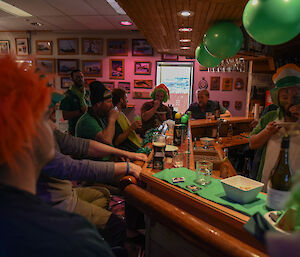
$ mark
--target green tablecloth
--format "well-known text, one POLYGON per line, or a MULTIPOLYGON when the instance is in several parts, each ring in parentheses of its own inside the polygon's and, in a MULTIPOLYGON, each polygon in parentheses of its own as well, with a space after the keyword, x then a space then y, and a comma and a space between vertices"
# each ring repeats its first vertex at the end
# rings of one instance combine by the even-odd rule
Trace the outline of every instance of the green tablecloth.
POLYGON ((214 202, 225 206, 235 210, 244 214, 248 216, 251 216, 258 212, 263 215, 268 212, 265 206, 266 195, 262 194, 258 194, 256 200, 250 203, 244 204, 240 204, 226 197, 223 187, 219 179, 211 178, 211 183, 205 186, 201 186, 194 182, 196 178, 196 172, 193 171, 186 168, 174 168, 164 170, 153 175, 155 177, 162 180, 169 182, 169 183, 177 186, 197 195, 214 202), (194 192, 185 187, 188 185, 195 185, 202 188, 201 190, 194 192), (175 177, 185 177, 185 182, 177 183, 174 184, 172 180, 175 177))

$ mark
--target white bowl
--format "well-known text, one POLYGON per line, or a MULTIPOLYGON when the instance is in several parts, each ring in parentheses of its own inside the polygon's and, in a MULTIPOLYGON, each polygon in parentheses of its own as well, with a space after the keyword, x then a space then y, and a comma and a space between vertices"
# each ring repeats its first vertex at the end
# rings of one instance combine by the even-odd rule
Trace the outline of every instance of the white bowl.
POLYGON ((255 200, 257 195, 261 190, 264 184, 260 182, 251 179, 238 175, 231 177, 221 180, 223 187, 227 197, 235 201, 244 204, 242 203, 247 203, 251 202, 255 200))

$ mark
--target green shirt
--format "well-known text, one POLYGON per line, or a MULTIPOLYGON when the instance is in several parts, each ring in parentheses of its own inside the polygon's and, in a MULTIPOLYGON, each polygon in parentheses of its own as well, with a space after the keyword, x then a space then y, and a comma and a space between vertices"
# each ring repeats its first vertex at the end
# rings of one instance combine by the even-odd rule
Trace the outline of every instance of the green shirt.
MULTIPOLYGON (((65 111, 81 111, 81 107, 80 100, 72 91, 68 90, 66 93, 66 97, 62 100, 60 106, 60 110, 65 111)), ((75 136, 75 130, 76 124, 80 116, 79 116, 72 119, 68 120, 68 129, 71 135, 75 136)))

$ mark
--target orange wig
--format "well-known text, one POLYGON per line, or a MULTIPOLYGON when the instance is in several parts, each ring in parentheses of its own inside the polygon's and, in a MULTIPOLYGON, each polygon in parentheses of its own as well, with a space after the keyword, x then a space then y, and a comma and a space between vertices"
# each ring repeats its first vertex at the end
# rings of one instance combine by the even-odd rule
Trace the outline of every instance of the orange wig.
POLYGON ((47 82, 46 78, 40 78, 40 74, 34 72, 34 68, 29 68, 16 63, 14 58, 7 56, 0 59, 0 133, 1 137, 0 144, 0 165, 6 164, 12 169, 16 169, 16 156, 28 155, 26 148, 32 149, 33 144, 32 140, 37 131, 37 127, 50 102, 50 97, 51 89, 45 86, 47 82))

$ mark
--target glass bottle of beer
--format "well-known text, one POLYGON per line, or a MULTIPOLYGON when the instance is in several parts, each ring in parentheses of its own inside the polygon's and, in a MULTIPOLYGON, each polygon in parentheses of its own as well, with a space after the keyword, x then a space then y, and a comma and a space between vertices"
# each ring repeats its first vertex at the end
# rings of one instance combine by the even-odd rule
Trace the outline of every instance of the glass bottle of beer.
POLYGON ((289 136, 285 136, 282 141, 280 153, 276 164, 271 174, 268 184, 267 188, 268 188, 266 204, 268 208, 276 210, 281 210, 285 209, 285 204, 290 192, 291 187, 292 183, 292 171, 289 164, 289 136))
POLYGON ((216 106, 215 113, 215 118, 216 120, 220 119, 220 114, 221 110, 220 109, 220 105, 218 101, 216 106))

